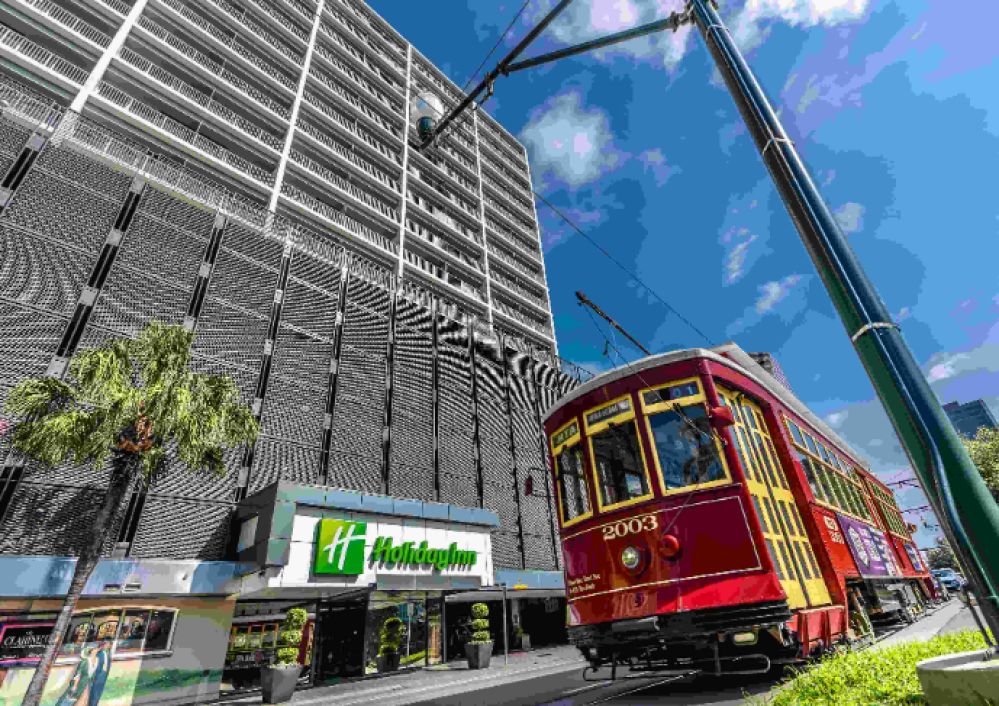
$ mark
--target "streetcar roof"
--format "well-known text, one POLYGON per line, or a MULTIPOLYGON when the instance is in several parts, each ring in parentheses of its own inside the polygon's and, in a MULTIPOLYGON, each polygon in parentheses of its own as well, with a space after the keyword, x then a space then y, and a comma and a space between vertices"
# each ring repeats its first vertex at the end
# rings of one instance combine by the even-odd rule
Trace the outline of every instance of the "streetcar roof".
POLYGON ((768 373, 750 356, 733 341, 710 349, 702 348, 683 349, 646 357, 629 364, 601 373, 563 396, 544 413, 544 422, 565 405, 607 384, 651 368, 696 358, 704 358, 729 367, 748 377, 765 389, 849 458, 867 468, 868 462, 840 437, 832 428, 813 412, 788 389, 768 373))

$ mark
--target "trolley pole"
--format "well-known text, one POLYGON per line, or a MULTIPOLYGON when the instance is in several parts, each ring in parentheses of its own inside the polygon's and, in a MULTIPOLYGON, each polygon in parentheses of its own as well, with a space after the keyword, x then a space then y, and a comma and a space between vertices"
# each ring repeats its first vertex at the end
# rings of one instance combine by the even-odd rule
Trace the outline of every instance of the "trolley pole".
POLYGON ((873 285, 869 280, 788 137, 767 98, 722 21, 714 0, 690 0, 689 10, 738 107, 800 235, 814 263, 901 442, 947 538, 964 567, 978 597, 981 610, 994 635, 999 638, 999 550, 999 508, 952 427, 873 285))

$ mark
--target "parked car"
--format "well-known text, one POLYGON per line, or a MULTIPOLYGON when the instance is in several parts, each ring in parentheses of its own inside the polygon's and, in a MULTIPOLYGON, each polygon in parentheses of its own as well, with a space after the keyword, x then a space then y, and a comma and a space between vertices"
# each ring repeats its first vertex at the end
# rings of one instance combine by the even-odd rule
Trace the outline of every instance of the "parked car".
POLYGON ((932 575, 943 585, 952 591, 960 590, 967 583, 965 579, 952 568, 936 569, 931 571, 932 575))

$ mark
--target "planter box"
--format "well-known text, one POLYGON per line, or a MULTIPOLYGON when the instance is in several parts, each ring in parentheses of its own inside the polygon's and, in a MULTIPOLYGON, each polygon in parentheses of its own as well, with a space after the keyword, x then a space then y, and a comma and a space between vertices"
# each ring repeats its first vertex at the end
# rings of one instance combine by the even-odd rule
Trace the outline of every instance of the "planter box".
POLYGON ((485 643, 469 643, 465 645, 465 650, 469 669, 481 669, 488 668, 490 663, 493 647, 493 641, 485 643))
POLYGON ((263 703, 268 704, 284 703, 290 701, 295 690, 303 666, 297 664, 286 667, 270 666, 261 668, 261 684, 263 695, 263 703))
POLYGON ((966 706, 989 703, 986 699, 995 699, 999 693, 999 657, 984 662, 988 652, 985 650, 943 656, 922 661, 915 666, 926 699, 930 706, 966 706))
POLYGON ((398 670, 400 663, 401 656, 398 652, 394 654, 379 655, 376 659, 378 672, 381 673, 393 672, 398 670))

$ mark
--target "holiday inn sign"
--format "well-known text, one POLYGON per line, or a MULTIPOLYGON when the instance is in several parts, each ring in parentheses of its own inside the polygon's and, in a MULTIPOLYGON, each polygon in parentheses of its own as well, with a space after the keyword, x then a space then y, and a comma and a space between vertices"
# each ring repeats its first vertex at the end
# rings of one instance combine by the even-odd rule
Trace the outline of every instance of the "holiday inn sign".
MULTIPOLYGON (((359 575, 365 572, 365 550, 367 543, 367 522, 332 519, 323 519, 316 525, 315 546, 313 560, 313 573, 317 575, 359 575)), ((446 548, 431 548, 426 540, 420 542, 406 541, 395 545, 391 536, 379 536, 374 538, 366 562, 442 570, 456 568, 469 568, 476 565, 478 558, 477 551, 460 548, 455 541, 446 548)))

